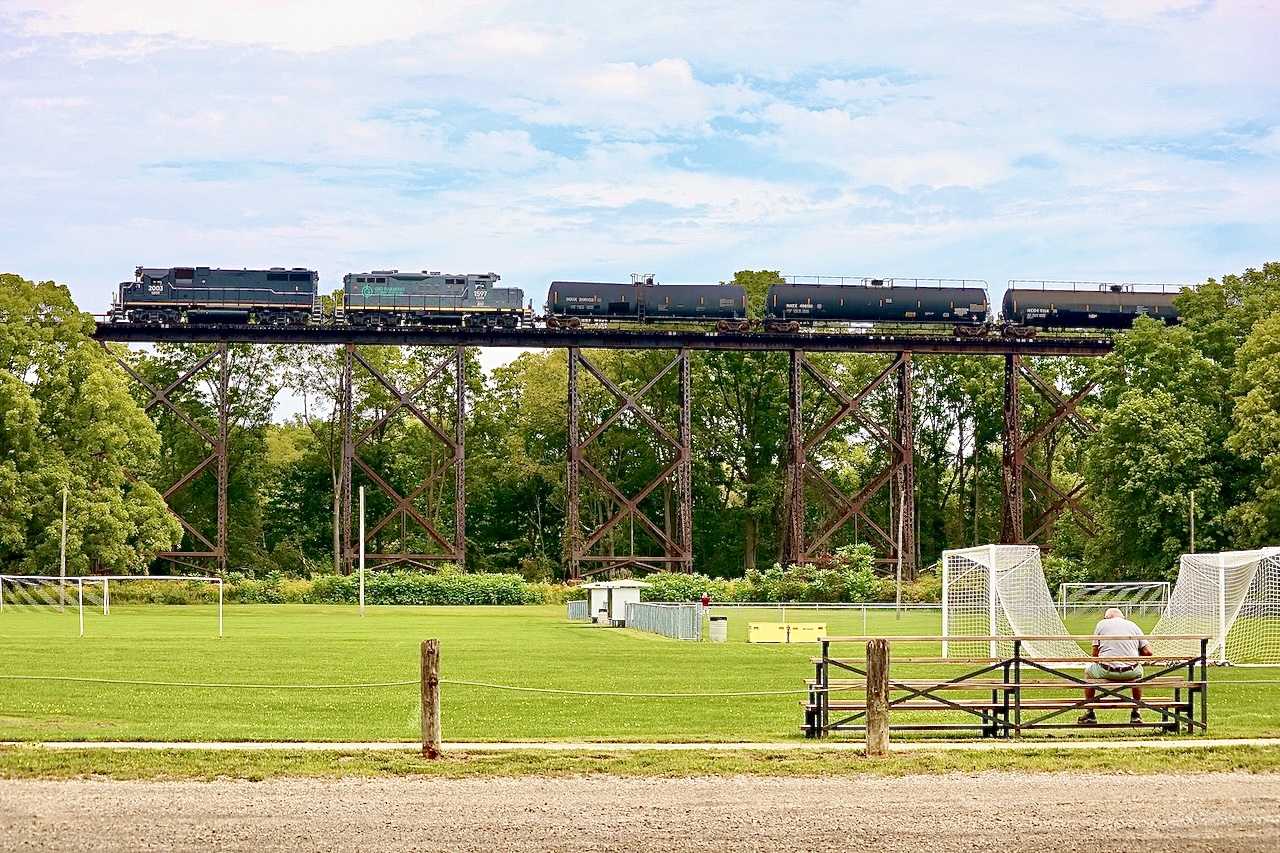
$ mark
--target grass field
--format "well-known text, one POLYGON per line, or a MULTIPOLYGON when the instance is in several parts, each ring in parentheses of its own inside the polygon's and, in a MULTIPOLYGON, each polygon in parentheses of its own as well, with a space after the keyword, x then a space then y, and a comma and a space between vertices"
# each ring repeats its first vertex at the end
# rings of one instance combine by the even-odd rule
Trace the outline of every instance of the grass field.
MULTIPOLYGON (((455 608, 370 607, 362 619, 354 606, 242 605, 225 609, 225 636, 218 639, 216 607, 114 606, 110 616, 86 613, 83 639, 75 612, 6 608, 0 620, 0 740, 104 740, 414 741, 419 735, 418 664, 421 639, 441 639, 445 741, 510 741, 533 740, 765 742, 800 738, 802 681, 812 675, 813 645, 753 645, 746 643, 747 621, 778 621, 780 611, 716 610, 729 617, 729 643, 689 642, 566 621, 563 607, 455 608), (576 695, 579 691, 620 694, 771 694, 671 696, 576 695), (572 691, 564 694, 510 690, 480 685, 572 691)), ((1269 737, 1280 730, 1280 669, 1228 668, 1211 672, 1210 737, 1269 737)), ((938 634, 941 619, 936 611, 908 611, 897 621, 892 612, 869 611, 865 633, 889 635, 938 634)), ((829 634, 863 635, 862 611, 787 610, 788 621, 826 621, 829 634)))

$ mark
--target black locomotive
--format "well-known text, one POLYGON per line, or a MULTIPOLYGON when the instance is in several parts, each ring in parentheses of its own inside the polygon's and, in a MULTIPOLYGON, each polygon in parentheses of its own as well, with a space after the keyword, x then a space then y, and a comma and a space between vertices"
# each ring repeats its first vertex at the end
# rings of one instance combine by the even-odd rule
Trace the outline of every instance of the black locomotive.
POLYGON ((1002 302, 1002 314, 1007 322, 1042 329, 1098 329, 1113 330, 1130 328, 1138 316, 1148 316, 1172 325, 1180 319, 1172 300, 1184 289, 1182 285, 1156 284, 1037 281, 1010 281, 1002 302))
POLYGON ((633 274, 630 283, 555 281, 551 283, 545 308, 545 322, 549 328, 579 328, 585 322, 597 324, 612 320, 627 320, 645 323, 715 321, 717 331, 748 331, 750 324, 747 315, 746 292, 742 285, 720 284, 710 285, 658 284, 652 274, 633 274))
POLYGON ((134 281, 121 283, 113 301, 110 317, 114 321, 155 324, 198 323, 219 323, 232 324, 253 322, 274 325, 295 325, 320 319, 317 272, 303 268, 258 270, 199 267, 176 267, 164 269, 137 267, 134 281))
POLYGON ((496 273, 472 274, 446 274, 439 272, 403 273, 395 270, 348 274, 344 278, 344 303, 341 314, 347 324, 362 326, 374 325, 427 324, 463 325, 473 328, 514 328, 532 323, 532 311, 523 305, 524 293, 520 288, 494 287, 501 277, 496 273))
POLYGON ((867 324, 952 325, 958 336, 973 336, 984 333, 989 313, 986 283, 974 280, 842 278, 814 276, 793 278, 789 283, 772 285, 767 291, 764 327, 766 331, 798 331, 803 326, 815 324, 867 324))

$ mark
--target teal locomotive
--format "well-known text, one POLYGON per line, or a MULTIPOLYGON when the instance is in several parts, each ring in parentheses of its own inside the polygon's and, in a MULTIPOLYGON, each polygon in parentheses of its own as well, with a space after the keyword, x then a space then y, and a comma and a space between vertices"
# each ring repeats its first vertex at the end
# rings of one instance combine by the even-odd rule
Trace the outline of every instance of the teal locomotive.
POLYGON ((480 274, 449 274, 433 271, 406 274, 395 269, 349 274, 344 277, 342 317, 347 324, 357 326, 383 326, 440 324, 476 328, 496 328, 513 329, 532 324, 532 310, 524 306, 524 291, 519 288, 497 286, 501 276, 492 272, 480 274))

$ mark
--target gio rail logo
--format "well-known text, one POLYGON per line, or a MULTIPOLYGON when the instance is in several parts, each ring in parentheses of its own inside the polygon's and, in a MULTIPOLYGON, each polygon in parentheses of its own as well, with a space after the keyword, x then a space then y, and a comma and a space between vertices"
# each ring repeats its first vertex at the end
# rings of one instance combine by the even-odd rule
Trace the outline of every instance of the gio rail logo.
POLYGON ((361 297, 368 298, 378 296, 400 296, 405 294, 406 290, 404 286, 378 286, 364 285, 360 291, 361 297))

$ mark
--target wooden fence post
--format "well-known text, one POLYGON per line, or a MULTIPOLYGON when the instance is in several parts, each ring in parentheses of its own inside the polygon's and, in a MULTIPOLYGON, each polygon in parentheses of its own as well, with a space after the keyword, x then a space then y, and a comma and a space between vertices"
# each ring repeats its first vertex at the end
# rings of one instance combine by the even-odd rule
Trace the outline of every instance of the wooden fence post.
POLYGON ((889 688, 889 642, 885 639, 875 639, 867 642, 866 653, 867 674, 866 689, 866 754, 870 757, 886 757, 889 750, 888 696, 889 688))
POLYGON ((422 753, 425 758, 438 759, 442 756, 439 681, 439 639, 427 639, 421 643, 421 701, 422 753))

